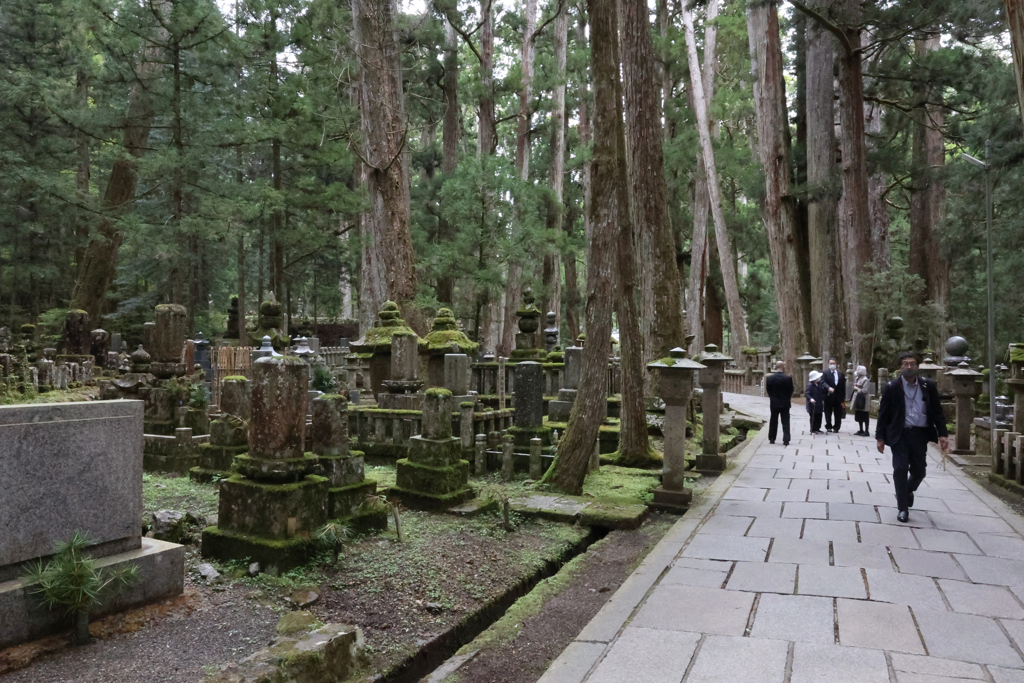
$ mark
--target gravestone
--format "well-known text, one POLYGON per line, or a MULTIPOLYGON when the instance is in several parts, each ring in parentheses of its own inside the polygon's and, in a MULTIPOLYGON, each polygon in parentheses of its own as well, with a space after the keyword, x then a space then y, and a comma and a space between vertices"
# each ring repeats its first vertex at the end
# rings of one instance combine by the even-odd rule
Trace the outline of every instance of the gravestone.
POLYGON ((516 446, 527 453, 532 438, 540 438, 544 446, 551 446, 551 428, 543 424, 543 400, 544 376, 541 364, 533 361, 521 361, 515 365, 514 398, 514 409, 513 426, 509 431, 515 441, 516 446))
POLYGON ((137 401, 95 401, 75 403, 0 406, 0 518, 0 649, 67 628, 71 623, 62 609, 50 611, 41 606, 39 597, 32 594, 36 587, 20 579, 29 564, 52 554, 54 543, 68 541, 77 530, 89 538, 92 554, 105 565, 118 566, 134 562, 139 568, 139 579, 124 592, 105 600, 96 617, 178 595, 183 591, 184 553, 181 546, 142 537, 142 403, 137 401))
POLYGON ((217 477, 223 478, 229 476, 234 457, 248 451, 248 424, 251 417, 251 390, 252 384, 245 376, 228 376, 221 380, 221 394, 220 404, 221 414, 210 422, 210 437, 208 443, 199 444, 199 464, 189 470, 189 477, 197 481, 210 481, 217 477))
POLYGON ((311 474, 317 463, 317 456, 305 452, 308 375, 305 362, 292 356, 259 358, 253 365, 252 410, 247 453, 235 457, 234 468, 237 473, 221 482, 217 526, 203 530, 202 555, 223 560, 246 558, 259 562, 264 571, 284 571, 304 563, 316 547, 311 535, 327 520, 329 479, 311 474))
POLYGON ((564 365, 563 380, 564 386, 560 388, 557 401, 549 401, 548 419, 555 422, 567 422, 577 395, 582 373, 582 348, 573 346, 566 349, 564 353, 564 365))

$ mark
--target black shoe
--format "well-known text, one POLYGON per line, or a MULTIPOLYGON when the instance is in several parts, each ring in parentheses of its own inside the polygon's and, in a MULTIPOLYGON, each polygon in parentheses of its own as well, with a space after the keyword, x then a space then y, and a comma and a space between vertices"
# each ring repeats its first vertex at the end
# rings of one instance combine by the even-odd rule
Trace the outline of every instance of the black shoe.
POLYGON ((914 507, 914 492, 909 492, 908 495, 908 508, 910 508, 914 507))
POLYGON ((773 445, 775 444, 775 441, 773 440, 769 440, 769 443, 773 445))
POLYGON ((907 523, 909 520, 909 515, 907 510, 898 511, 897 520, 902 523, 907 523))
POLYGON ((788 441, 784 441, 783 443, 784 447, 788 447, 789 443, 788 441))

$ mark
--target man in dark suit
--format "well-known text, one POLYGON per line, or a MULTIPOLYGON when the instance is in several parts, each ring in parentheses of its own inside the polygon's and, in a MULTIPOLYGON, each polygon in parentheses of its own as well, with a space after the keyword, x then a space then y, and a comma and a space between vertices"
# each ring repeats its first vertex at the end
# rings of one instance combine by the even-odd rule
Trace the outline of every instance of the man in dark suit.
POLYGON ((783 436, 783 445, 788 446, 790 439, 790 410, 794 388, 792 377, 785 373, 785 361, 777 361, 776 366, 776 372, 768 376, 765 381, 765 389, 770 399, 769 443, 774 444, 778 433, 778 423, 781 417, 783 436))
POLYGON ((827 368, 823 371, 822 381, 826 388, 826 392, 824 411, 824 416, 827 432, 838 432, 843 416, 843 407, 846 395, 846 378, 844 373, 838 368, 836 359, 830 358, 827 368))
POLYGON ((897 520, 907 522, 909 518, 908 509, 914 505, 914 493, 926 475, 926 455, 928 443, 937 441, 943 451, 948 450, 948 435, 945 418, 938 395, 936 383, 918 375, 918 359, 915 353, 904 352, 897 358, 901 375, 888 383, 882 392, 875 432, 878 451, 883 454, 885 445, 889 446, 892 453, 893 475, 898 511, 897 520))

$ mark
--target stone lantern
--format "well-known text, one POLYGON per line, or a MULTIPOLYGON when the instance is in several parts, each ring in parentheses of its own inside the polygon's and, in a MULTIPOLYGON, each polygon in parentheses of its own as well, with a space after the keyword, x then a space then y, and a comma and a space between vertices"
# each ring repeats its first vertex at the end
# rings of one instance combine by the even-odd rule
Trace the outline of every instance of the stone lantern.
POLYGON ((962 455, 973 455, 974 451, 970 446, 970 428, 974 418, 974 411, 973 400, 980 394, 981 386, 978 381, 982 377, 982 373, 972 370, 966 362, 960 362, 956 370, 945 373, 953 379, 953 392, 956 398, 956 442, 952 453, 962 455))
POLYGON ((651 507, 665 511, 681 513, 687 509, 693 493, 684 486, 687 405, 692 397, 695 371, 705 370, 706 366, 687 358, 684 350, 677 347, 670 352, 670 357, 647 364, 647 369, 656 373, 657 385, 657 395, 665 402, 665 414, 663 431, 664 439, 664 460, 661 486, 654 491, 651 507))
POLYGON ((944 371, 946 367, 934 363, 932 358, 926 357, 923 362, 918 367, 920 376, 938 382, 938 371, 944 371))
POLYGON ((707 367, 698 374, 699 383, 703 390, 702 405, 704 423, 702 453, 697 456, 697 470, 702 471, 720 472, 725 470, 726 463, 725 455, 719 453, 720 421, 722 401, 722 393, 721 389, 724 378, 725 365, 733 358, 719 352, 716 345, 708 344, 698 361, 707 367))
POLYGON ((810 370, 810 365, 816 358, 808 350, 803 355, 795 359, 798 372, 794 388, 794 396, 802 396, 808 383, 808 377, 810 370))

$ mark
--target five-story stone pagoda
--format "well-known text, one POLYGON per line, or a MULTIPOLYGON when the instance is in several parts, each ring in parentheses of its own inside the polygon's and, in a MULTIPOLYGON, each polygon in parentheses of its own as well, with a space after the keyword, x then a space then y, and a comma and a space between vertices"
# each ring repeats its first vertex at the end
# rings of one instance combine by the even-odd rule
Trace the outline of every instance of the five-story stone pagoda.
POLYGON ((306 562, 313 549, 312 535, 328 519, 329 478, 311 474, 319 461, 316 455, 305 452, 308 370, 306 362, 292 355, 259 358, 254 364, 251 394, 251 416, 248 453, 237 455, 234 460, 235 474, 220 483, 218 526, 204 529, 202 545, 203 556, 223 559, 249 558, 260 563, 264 571, 285 571, 306 562))

